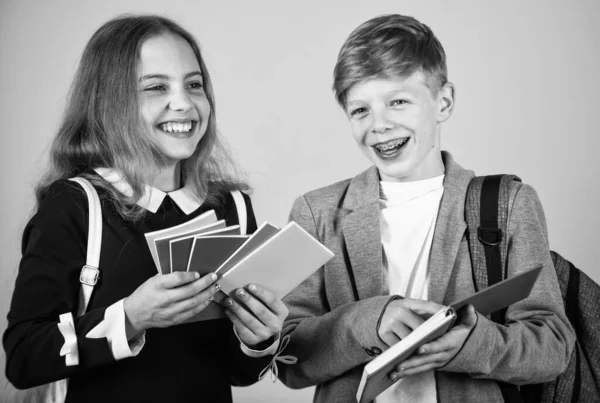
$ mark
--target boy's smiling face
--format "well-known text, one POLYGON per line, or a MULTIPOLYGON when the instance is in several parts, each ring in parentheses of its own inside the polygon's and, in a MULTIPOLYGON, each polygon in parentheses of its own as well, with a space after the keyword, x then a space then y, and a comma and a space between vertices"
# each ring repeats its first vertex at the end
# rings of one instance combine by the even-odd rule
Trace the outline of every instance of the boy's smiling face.
POLYGON ((383 181, 396 181, 407 182, 420 180, 442 175, 444 171, 440 147, 440 124, 451 116, 454 100, 454 89, 451 83, 446 84, 434 95, 426 84, 424 75, 419 71, 407 77, 377 78, 363 81, 353 85, 347 93, 346 104, 346 111, 354 138, 362 151, 377 167, 383 181))

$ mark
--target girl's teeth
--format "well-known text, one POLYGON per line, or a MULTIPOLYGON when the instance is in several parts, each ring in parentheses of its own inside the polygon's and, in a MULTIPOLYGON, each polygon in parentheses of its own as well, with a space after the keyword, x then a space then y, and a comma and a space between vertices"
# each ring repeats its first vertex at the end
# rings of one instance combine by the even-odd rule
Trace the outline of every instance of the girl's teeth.
POLYGON ((167 132, 187 132, 191 131, 192 126, 192 122, 179 123, 175 122, 168 122, 161 125, 161 129, 167 132))

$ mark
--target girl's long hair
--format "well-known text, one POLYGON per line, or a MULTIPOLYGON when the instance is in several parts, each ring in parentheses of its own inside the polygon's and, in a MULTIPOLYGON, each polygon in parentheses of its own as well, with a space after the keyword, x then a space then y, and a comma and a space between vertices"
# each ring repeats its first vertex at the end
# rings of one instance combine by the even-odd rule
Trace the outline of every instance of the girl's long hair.
POLYGON ((165 161, 147 132, 141 116, 138 81, 141 45, 150 37, 165 34, 179 35, 190 44, 203 74, 204 87, 211 111, 206 132, 191 157, 180 162, 181 182, 192 188, 196 197, 211 206, 218 206, 226 193, 232 189, 248 190, 248 186, 240 180, 240 174, 227 148, 217 136, 214 94, 209 74, 196 41, 192 35, 175 22, 165 17, 152 15, 126 15, 110 20, 98 29, 86 45, 71 88, 62 124, 52 144, 50 154, 50 167, 36 187, 36 197, 38 204, 43 200, 53 182, 75 176, 85 176, 96 186, 107 190, 103 193, 123 218, 134 221, 142 218, 145 210, 135 204, 143 195, 145 184, 149 184, 165 161), (117 191, 107 182, 92 173, 94 167, 107 167, 117 169, 133 190, 133 195, 128 197, 117 191))

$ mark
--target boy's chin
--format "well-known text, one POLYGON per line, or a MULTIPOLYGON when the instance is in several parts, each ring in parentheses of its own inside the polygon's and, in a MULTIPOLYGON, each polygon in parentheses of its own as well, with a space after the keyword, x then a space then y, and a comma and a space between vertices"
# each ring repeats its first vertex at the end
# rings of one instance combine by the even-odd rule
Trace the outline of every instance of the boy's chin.
POLYGON ((405 162, 397 161, 391 162, 377 161, 376 165, 378 169, 380 178, 382 181, 397 182, 405 182, 415 180, 410 178, 414 175, 412 175, 412 171, 410 166, 405 162))

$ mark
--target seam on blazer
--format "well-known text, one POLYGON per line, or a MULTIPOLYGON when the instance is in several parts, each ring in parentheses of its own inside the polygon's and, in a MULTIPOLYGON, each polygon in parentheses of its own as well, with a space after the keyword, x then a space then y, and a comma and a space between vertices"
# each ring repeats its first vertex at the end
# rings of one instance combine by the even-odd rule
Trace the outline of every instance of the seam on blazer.
POLYGON ((321 241, 321 237, 318 230, 313 210, 310 204, 307 200, 304 194, 302 197, 302 198, 308 208, 309 212, 310 212, 313 223, 315 230, 315 234, 317 235, 317 239, 320 243, 321 241))

